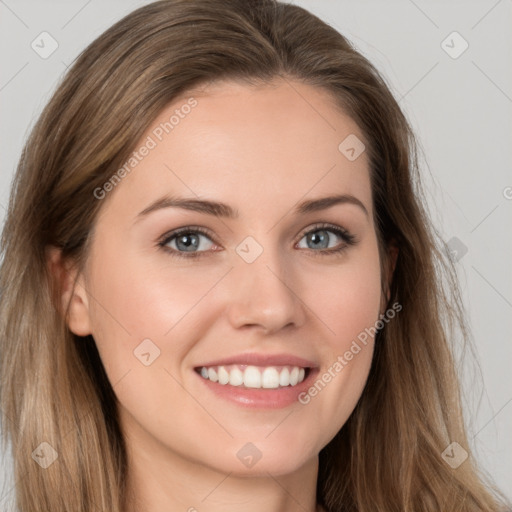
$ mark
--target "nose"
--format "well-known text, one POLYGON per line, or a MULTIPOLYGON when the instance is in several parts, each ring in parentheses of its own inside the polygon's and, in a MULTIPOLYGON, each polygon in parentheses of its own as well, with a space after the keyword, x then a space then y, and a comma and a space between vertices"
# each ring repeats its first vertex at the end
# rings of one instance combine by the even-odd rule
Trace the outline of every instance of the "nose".
POLYGON ((235 328, 256 326, 269 334, 290 326, 299 327, 305 322, 305 304, 302 298, 299 280, 293 278, 293 268, 286 266, 278 252, 266 249, 254 262, 248 263, 235 254, 236 262, 230 278, 229 303, 227 312, 230 323, 235 328))

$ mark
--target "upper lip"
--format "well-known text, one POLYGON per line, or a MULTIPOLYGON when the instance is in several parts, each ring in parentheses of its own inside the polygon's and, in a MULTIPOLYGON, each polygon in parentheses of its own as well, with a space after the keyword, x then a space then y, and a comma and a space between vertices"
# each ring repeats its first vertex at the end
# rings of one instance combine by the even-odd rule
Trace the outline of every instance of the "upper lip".
POLYGON ((232 356, 212 361, 199 365, 199 367, 224 366, 234 364, 261 366, 294 366, 308 368, 313 368, 317 366, 313 361, 289 354, 269 354, 247 353, 232 356))

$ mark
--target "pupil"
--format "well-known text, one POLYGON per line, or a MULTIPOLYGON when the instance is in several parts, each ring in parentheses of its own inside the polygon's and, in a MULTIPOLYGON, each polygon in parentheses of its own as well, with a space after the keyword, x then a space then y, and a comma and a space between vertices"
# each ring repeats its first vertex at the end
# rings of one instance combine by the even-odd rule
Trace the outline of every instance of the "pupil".
MULTIPOLYGON (((328 236, 325 230, 322 230, 312 234, 310 238, 311 242, 313 242, 314 245, 315 243, 317 247, 323 242, 327 242, 328 245, 328 236)), ((325 243, 321 245, 324 248, 328 247, 325 243)))
POLYGON ((195 235, 186 234, 179 237, 178 241, 178 245, 181 243, 186 251, 190 251, 190 250, 198 247, 198 237, 195 235))

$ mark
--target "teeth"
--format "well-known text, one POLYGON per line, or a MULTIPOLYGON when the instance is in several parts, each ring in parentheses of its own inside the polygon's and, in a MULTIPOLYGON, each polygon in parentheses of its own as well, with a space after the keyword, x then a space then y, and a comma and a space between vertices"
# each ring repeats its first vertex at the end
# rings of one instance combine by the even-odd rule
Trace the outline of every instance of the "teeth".
POLYGON ((261 388, 261 373, 256 367, 252 366, 248 366, 244 372, 244 380, 243 382, 245 387, 256 388, 261 388))
POLYGON ((262 376, 262 388, 275 388, 279 387, 279 374, 276 369, 272 367, 268 367, 263 371, 262 376))
POLYGON ((218 370, 218 380, 220 384, 224 385, 228 383, 229 381, 229 374, 224 367, 220 366, 218 370))
POLYGON ((279 381, 280 386, 288 386, 290 383, 290 378, 289 380, 290 374, 289 370, 288 368, 284 368, 281 372, 280 374, 279 381))
POLYGON ((229 373, 229 381, 228 383, 233 386, 239 386, 243 384, 244 380, 244 376, 243 372, 239 369, 237 368, 233 368, 229 373))
POLYGON ((275 389, 281 387, 294 386, 303 381, 305 377, 305 368, 293 366, 275 367, 263 367, 239 365, 228 365, 230 366, 204 367, 201 368, 200 373, 202 377, 213 382, 217 382, 222 385, 241 386, 248 388, 261 389, 275 389))

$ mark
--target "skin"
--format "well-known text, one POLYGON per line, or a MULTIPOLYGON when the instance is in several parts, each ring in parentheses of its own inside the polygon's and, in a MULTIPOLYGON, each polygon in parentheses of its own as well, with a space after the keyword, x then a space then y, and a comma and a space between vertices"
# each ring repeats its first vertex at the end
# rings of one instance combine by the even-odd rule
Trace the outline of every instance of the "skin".
MULTIPOLYGON (((275 79, 274 83, 256 87, 234 82, 218 82, 174 101, 155 121, 136 147, 192 95, 199 103, 106 197, 98 218, 87 263, 75 289, 66 286, 61 304, 71 301, 68 326, 77 336, 92 334, 120 405, 121 427, 126 438, 129 460, 129 499, 125 511, 167 512, 172 511, 268 511, 317 510, 315 497, 319 453, 346 422, 362 393, 369 371, 373 349, 373 339, 306 406, 297 402, 283 409, 247 409, 217 397, 206 388, 192 368, 205 362, 250 351, 262 354, 290 353, 317 362, 322 375, 347 350, 358 334, 376 323, 385 303, 381 293, 381 273, 366 152, 351 162, 337 148, 350 133, 365 141, 355 122, 338 110, 326 92, 303 84, 275 79), (241 213, 238 219, 222 218, 178 208, 164 208, 137 219, 137 214, 165 193, 224 202, 241 213), (199 234, 203 256, 195 259, 176 258, 157 245, 161 235, 184 226, 201 226, 211 231, 211 238, 199 234), (329 230, 330 247, 347 246, 338 254, 320 254, 324 249, 309 245, 305 233, 323 221, 344 228, 356 237, 356 245, 349 245, 329 230), (298 201, 347 193, 357 198, 368 212, 353 204, 338 204, 322 211, 298 214, 293 211, 298 201), (261 255, 250 265, 234 249, 249 235, 264 249, 261 255), (134 356, 134 351, 147 337, 160 349, 160 356, 147 367, 134 356), (260 450, 262 457, 251 469, 241 463, 236 453, 249 441, 260 450)), ((65 276, 69 284, 75 276, 70 270, 65 276)), ((55 266, 59 266, 58 253, 53 254, 55 266)), ((178 250, 175 240, 167 245, 178 250)))

